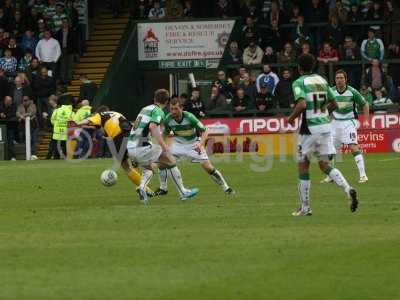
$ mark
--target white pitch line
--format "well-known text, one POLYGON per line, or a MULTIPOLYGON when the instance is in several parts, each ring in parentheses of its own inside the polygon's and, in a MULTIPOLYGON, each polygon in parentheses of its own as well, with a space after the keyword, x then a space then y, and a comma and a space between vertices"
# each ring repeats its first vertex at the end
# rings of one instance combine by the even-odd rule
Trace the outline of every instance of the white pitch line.
POLYGON ((400 157, 396 158, 393 158, 389 159, 377 160, 380 162, 386 162, 391 161, 400 160, 400 157))

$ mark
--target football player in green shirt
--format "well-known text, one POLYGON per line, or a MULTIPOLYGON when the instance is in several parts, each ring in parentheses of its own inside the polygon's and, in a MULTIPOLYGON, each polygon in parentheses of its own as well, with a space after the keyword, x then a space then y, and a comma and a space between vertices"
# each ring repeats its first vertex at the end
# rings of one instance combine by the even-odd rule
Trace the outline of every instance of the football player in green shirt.
POLYGON ((294 110, 288 119, 289 124, 294 125, 296 119, 301 116, 302 120, 298 140, 298 161, 299 179, 298 192, 299 190, 300 207, 298 211, 293 212, 292 216, 308 216, 312 214, 310 203, 310 177, 309 172, 311 155, 315 155, 318 160, 320 169, 334 181, 337 185, 343 189, 347 196, 351 200, 350 209, 354 213, 358 206, 357 194, 356 190, 349 185, 347 181, 339 170, 330 166, 329 157, 336 153, 332 138, 331 127, 331 121, 329 115, 329 110, 333 109, 336 105, 335 99, 325 79, 319 75, 312 73, 315 65, 315 59, 313 55, 309 54, 302 54, 298 59, 298 68, 301 75, 292 85, 294 94, 295 106, 294 110))
MULTIPOLYGON (((208 136, 208 132, 206 127, 191 113, 183 110, 183 105, 180 99, 172 99, 170 103, 170 112, 166 117, 164 121, 165 128, 164 131, 164 135, 168 137, 171 133, 173 134, 172 143, 170 147, 172 155, 177 158, 178 161, 186 159, 194 163, 200 163, 203 168, 211 177, 223 190, 227 194, 232 194, 235 192, 227 183, 220 171, 215 168, 210 161, 206 152, 205 147, 208 136)), ((160 188, 155 193, 155 195, 163 195, 167 194, 167 170, 160 170, 160 188)))
MULTIPOLYGON (((369 105, 361 94, 355 89, 347 84, 347 73, 343 70, 338 70, 335 75, 335 80, 336 86, 331 89, 337 103, 337 107, 332 114, 333 117, 332 128, 334 143, 336 150, 338 151, 342 144, 347 145, 352 153, 359 172, 359 183, 364 183, 368 181, 366 173, 364 159, 357 142, 357 110, 356 112, 357 107, 362 107, 364 116, 363 126, 367 128, 369 125, 369 105)), ((321 182, 332 182, 331 178, 327 177, 321 182)))

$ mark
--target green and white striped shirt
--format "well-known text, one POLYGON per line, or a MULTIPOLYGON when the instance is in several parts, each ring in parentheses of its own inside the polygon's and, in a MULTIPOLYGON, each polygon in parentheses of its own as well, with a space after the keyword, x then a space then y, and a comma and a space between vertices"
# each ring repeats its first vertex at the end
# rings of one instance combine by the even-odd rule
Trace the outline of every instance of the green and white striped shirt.
POLYGON ((304 75, 297 79, 292 85, 294 96, 296 102, 300 101, 304 99, 306 102, 306 109, 302 114, 302 122, 300 130, 300 134, 314 134, 330 132, 331 130, 331 122, 328 111, 326 108, 327 104, 335 100, 328 84, 324 78, 317 74, 310 74, 308 75, 304 75))
POLYGON ((184 111, 182 117, 181 121, 176 121, 171 114, 168 114, 165 119, 165 127, 164 134, 167 135, 172 132, 174 135, 174 141, 184 144, 189 144, 193 143, 197 140, 199 135, 207 129, 192 113, 184 111))
POLYGON ((361 107, 365 105, 366 101, 364 98, 357 90, 350 86, 347 86, 343 92, 339 92, 336 87, 332 87, 331 89, 337 103, 337 107, 333 113, 334 118, 337 120, 353 120, 356 118, 355 111, 357 106, 361 107))
POLYGON ((153 104, 145 107, 141 110, 136 119, 134 125, 132 129, 129 137, 129 141, 136 147, 140 147, 150 142, 151 139, 149 127, 150 123, 161 124, 165 117, 164 111, 157 105, 153 104))

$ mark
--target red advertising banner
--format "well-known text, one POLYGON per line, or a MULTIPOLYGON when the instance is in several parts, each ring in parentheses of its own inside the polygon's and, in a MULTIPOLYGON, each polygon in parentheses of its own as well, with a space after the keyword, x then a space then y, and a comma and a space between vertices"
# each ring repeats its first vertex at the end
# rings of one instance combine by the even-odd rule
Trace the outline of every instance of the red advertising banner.
MULTIPOLYGON (((230 118, 208 119, 203 119, 202 121, 209 129, 211 134, 229 134, 233 135, 252 134, 262 134, 286 132, 295 132, 299 126, 299 122, 297 119, 295 126, 292 126, 287 123, 287 119, 283 117, 254 117, 252 118, 230 118)), ((371 130, 382 129, 400 129, 400 114, 384 114, 380 115, 371 115, 369 119, 370 127, 371 130)), ((363 116, 360 116, 358 124, 363 123, 363 116)))
MULTIPOLYGON (((369 128, 362 128, 362 124, 365 119, 361 115, 358 122, 358 142, 362 151, 368 153, 400 152, 400 114, 383 114, 381 115, 371 115, 369 118, 369 128)), ((264 118, 235 118, 205 119, 201 121, 209 128, 211 135, 226 135, 233 136, 238 135, 251 136, 253 140, 257 134, 263 135, 268 134, 281 134, 282 132, 291 133, 296 132, 299 127, 299 121, 297 120, 295 126, 288 125, 286 118, 280 117, 266 117, 264 118)), ((347 147, 343 147, 344 152, 348 151, 347 147)))

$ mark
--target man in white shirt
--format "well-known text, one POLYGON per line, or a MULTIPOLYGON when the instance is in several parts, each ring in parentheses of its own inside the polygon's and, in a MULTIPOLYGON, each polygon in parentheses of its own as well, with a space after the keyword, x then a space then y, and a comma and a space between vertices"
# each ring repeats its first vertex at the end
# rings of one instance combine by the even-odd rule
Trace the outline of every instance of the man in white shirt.
POLYGON ((52 38, 50 30, 46 30, 44 33, 43 38, 38 42, 35 53, 36 56, 42 64, 48 68, 52 72, 52 76, 55 77, 56 67, 57 67, 57 63, 61 55, 61 48, 59 43, 56 39, 52 38))

